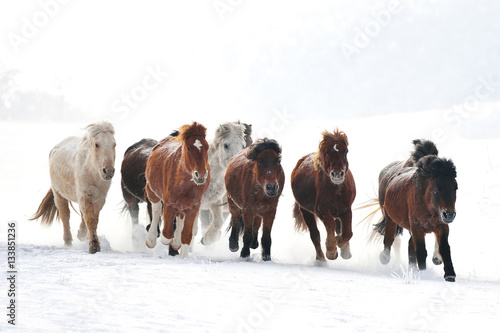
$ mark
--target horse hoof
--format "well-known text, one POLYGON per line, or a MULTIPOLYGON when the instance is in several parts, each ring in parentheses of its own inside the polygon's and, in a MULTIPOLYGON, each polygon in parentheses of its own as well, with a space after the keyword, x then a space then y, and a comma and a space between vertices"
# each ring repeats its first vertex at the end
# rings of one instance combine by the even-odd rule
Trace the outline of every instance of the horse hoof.
POLYGON ((448 276, 446 276, 444 277, 445 281, 450 282, 455 282, 455 279, 456 277, 452 275, 448 276))
POLYGON ((240 249, 239 248, 238 240, 234 241, 233 242, 230 238, 229 244, 229 248, 231 252, 236 252, 240 249))
POLYGON ((381 263, 385 265, 389 263, 390 261, 390 253, 385 252, 387 251, 382 251, 380 254, 380 259, 381 263))
POLYGON ((82 233, 78 232, 77 237, 80 241, 85 241, 87 238, 87 233, 82 233))
POLYGON ((248 249, 243 248, 240 255, 241 258, 246 258, 250 256, 250 250, 248 249))
POLYGON ((259 243, 257 240, 255 241, 250 244, 250 248, 253 249, 257 249, 259 245, 259 243))
POLYGON ((262 260, 265 261, 270 261, 271 259, 271 255, 269 254, 266 254, 262 255, 262 260))
POLYGON ((178 251, 179 251, 179 250, 181 247, 181 245, 177 245, 171 244, 170 246, 173 250, 178 251))
POLYGON ((330 260, 336 260, 338 257, 338 253, 336 250, 335 252, 331 253, 333 252, 328 252, 326 253, 326 257, 330 260))
POLYGON ((350 251, 341 251, 341 256, 344 260, 348 260, 348 259, 352 258, 352 255, 350 251))
POLYGON ((72 241, 65 241, 65 247, 72 247, 72 241))
POLYGON ((175 256, 179 255, 179 251, 174 249, 172 246, 169 246, 169 256, 175 256))
POLYGON ((434 257, 433 256, 432 261, 435 265, 441 265, 442 263, 442 262, 438 257, 434 257))
POLYGON ((99 248, 89 248, 89 252, 90 254, 94 254, 101 251, 100 250, 99 248))

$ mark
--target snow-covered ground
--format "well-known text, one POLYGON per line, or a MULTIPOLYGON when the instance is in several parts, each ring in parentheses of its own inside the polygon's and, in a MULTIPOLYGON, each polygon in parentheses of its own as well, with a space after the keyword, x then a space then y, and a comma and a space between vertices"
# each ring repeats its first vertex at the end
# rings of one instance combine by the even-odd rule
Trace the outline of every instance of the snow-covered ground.
MULTIPOLYGON (((0 252, 6 277, 0 285, 1 331, 14 328, 7 323, 7 223, 16 223, 17 231, 16 329, 23 332, 133 332, 150 331, 183 332, 325 331, 337 329, 348 332, 443 332, 496 331, 500 318, 500 224, 500 107, 499 4, 486 1, 316 1, 305 4, 284 0, 261 4, 250 1, 207 1, 197 6, 187 2, 146 1, 66 2, 44 0, 0 4, 0 27, 6 38, 0 41, 0 126, 0 252), (228 234, 209 248, 200 244, 198 235, 188 259, 171 258, 161 243, 152 250, 132 242, 132 234, 144 240, 145 207, 141 206, 141 226, 133 230, 129 216, 121 213, 122 201, 117 171, 98 225, 102 251, 94 255, 87 254, 88 245, 75 237, 81 218, 72 211, 73 248, 64 248, 60 222, 47 229, 30 220, 49 187, 48 154, 54 145, 67 136, 81 135, 88 122, 110 119, 116 128, 118 171, 125 148, 145 137, 160 139, 181 125, 196 120, 207 126, 209 140, 220 122, 239 120, 253 124, 255 138, 269 135, 282 143, 286 181, 272 232, 272 262, 262 262, 256 249, 248 262, 228 250, 228 234), (358 224, 368 212, 356 210, 353 218, 352 259, 329 261, 325 267, 314 266, 315 251, 308 234, 295 234, 292 216, 293 199, 289 176, 299 157, 316 150, 323 130, 345 130, 350 140, 349 164, 357 184, 356 208, 375 196, 379 171, 391 161, 407 159, 414 138, 434 139, 442 156, 454 159, 458 171, 457 217, 450 227, 450 242, 457 283, 444 283, 442 266, 434 266, 429 259, 427 272, 407 272, 407 231, 389 265, 383 267, 378 258, 383 244, 367 244, 370 224, 358 224), (5 67, 23 70, 13 82, 1 80, 5 67)), ((427 250, 431 254, 435 239, 427 237, 427 250)), ((319 221, 324 244, 325 229, 319 221)))

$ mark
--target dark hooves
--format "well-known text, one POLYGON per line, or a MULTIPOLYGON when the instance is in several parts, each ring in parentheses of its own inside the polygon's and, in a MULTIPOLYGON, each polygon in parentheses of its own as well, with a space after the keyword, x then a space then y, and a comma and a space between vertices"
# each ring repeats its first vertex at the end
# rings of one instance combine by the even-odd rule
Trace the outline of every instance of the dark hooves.
POLYGON ((454 276, 446 276, 444 277, 445 281, 450 282, 455 282, 455 278, 457 277, 454 276))
POLYGON ((265 261, 271 261, 271 255, 269 254, 265 254, 263 255, 262 256, 262 260, 265 261))
POLYGON ((171 256, 175 256, 179 255, 179 251, 174 249, 173 248, 170 244, 169 247, 169 255, 171 256))
POLYGON ((101 249, 95 248, 90 248, 89 251, 90 254, 94 254, 101 251, 99 250, 101 249))
POLYGON ((239 248, 238 240, 234 241, 230 239, 229 242, 229 248, 231 252, 236 252, 240 249, 239 248))
POLYGON ((259 247, 259 243, 258 240, 255 239, 250 245, 250 248, 253 249, 257 249, 259 247))
POLYGON ((245 247, 244 247, 241 252, 240 257, 242 258, 246 258, 250 256, 250 251, 249 249, 245 249, 245 247))

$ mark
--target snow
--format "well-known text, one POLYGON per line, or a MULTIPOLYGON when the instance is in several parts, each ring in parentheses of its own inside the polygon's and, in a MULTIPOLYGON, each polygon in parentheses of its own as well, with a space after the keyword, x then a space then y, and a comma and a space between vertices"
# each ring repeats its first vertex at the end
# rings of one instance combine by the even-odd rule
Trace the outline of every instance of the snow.
MULTIPOLYGON (((319 1, 305 5, 281 0, 264 5, 248 1, 227 1, 232 7, 220 17, 211 0, 199 6, 181 3, 114 1, 61 4, 49 22, 15 52, 8 38, 0 41, 5 50, 0 65, 23 70, 12 89, 0 94, 0 203, 0 258, 7 258, 7 222, 17 223, 17 330, 24 332, 139 332, 143 331, 192 332, 344 331, 349 332, 438 332, 493 331, 500 321, 500 224, 500 112, 498 3, 443 0, 439 1, 401 1, 401 9, 348 60, 339 45, 355 42, 358 32, 370 27, 382 11, 391 9, 389 1, 319 1), (199 233, 187 259, 169 257, 167 247, 158 242, 153 250, 145 246, 146 207, 141 204, 140 225, 133 228, 128 214, 123 214, 119 172, 115 176, 97 228, 102 252, 88 255, 88 245, 75 237, 81 218, 71 210, 73 248, 64 247, 61 222, 47 229, 29 220, 49 188, 48 151, 67 136, 81 135, 86 124, 104 119, 112 120, 116 133, 116 169, 127 147, 143 138, 162 139, 177 127, 195 120, 206 125, 209 142, 219 123, 238 120, 253 124, 254 139, 268 135, 281 143, 286 180, 272 232, 272 262, 262 262, 259 250, 253 250, 249 261, 228 250, 228 233, 212 246, 202 246, 199 233), (379 171, 391 161, 407 159, 415 137, 435 140, 441 156, 454 159, 458 171, 457 217, 450 227, 450 246, 457 279, 456 283, 443 282, 443 267, 431 264, 434 236, 427 236, 428 270, 421 272, 407 272, 407 231, 402 238, 400 251, 394 251, 387 267, 378 261, 382 243, 368 244, 369 223, 359 223, 369 212, 355 209, 353 217, 352 259, 331 261, 316 267, 314 248, 308 234, 295 233, 292 216, 293 198, 288 177, 299 158, 316 150, 323 131, 338 128, 349 137, 349 165, 357 184, 356 208, 376 195, 379 171)), ((43 10, 39 1, 9 3, 9 8, 0 10, 0 31, 21 33, 23 21, 43 10)), ((7 284, 0 283, 0 306, 7 307, 7 284)), ((0 330, 13 329, 3 313, 0 330)), ((327 233, 319 221, 323 245, 327 233)))

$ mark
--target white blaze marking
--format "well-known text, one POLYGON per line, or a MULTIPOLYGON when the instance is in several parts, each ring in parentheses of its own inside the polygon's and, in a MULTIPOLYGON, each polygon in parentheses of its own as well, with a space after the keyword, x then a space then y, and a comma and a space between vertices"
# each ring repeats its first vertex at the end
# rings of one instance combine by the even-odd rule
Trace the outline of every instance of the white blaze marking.
POLYGON ((194 141, 194 145, 197 149, 198 148, 199 151, 201 151, 202 144, 201 143, 197 138, 195 142, 194 141))
POLYGON ((340 151, 339 150, 337 147, 337 144, 335 144, 334 147, 333 147, 336 152, 340 151))

